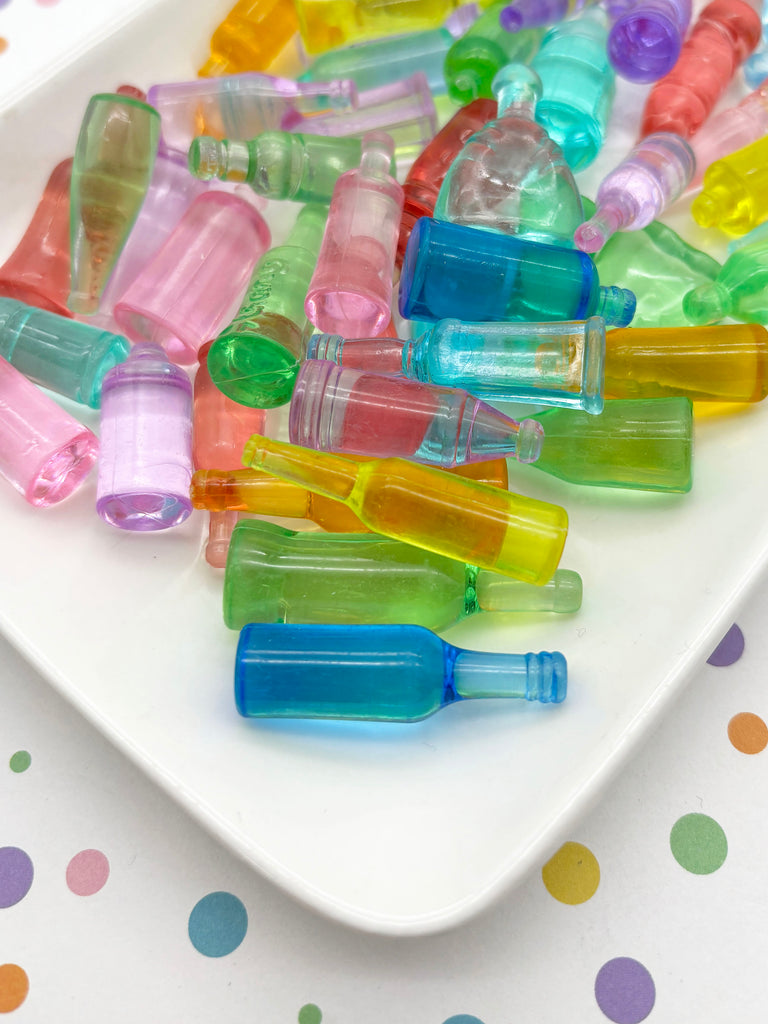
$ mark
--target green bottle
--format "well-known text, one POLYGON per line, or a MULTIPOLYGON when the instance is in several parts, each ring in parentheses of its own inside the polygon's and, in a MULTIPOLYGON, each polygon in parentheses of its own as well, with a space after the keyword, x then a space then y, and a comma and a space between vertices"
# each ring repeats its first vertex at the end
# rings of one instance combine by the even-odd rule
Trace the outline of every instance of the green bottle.
MULTIPOLYGON (((329 203, 336 181, 341 174, 359 166, 362 150, 361 138, 295 134, 282 131, 263 132, 250 141, 220 140, 207 136, 194 138, 189 150, 188 161, 190 172, 201 180, 219 179, 247 183, 258 195, 277 200, 292 200, 302 203, 329 203)), ((396 173, 393 160, 391 173, 396 173)))
POLYGON ((466 33, 453 43, 445 57, 444 72, 449 96, 458 104, 463 106, 478 98, 494 99, 491 84, 496 74, 506 65, 512 63, 529 63, 538 50, 544 34, 543 29, 533 29, 512 33, 505 30, 499 23, 499 15, 507 5, 505 0, 501 0, 489 7, 474 23, 466 33))
POLYGON ((689 291, 683 298, 683 311, 688 321, 694 325, 714 324, 727 318, 747 323, 768 324, 768 239, 761 239, 748 245, 738 248, 729 256, 716 278, 689 291))
POLYGON ((293 531, 262 520, 241 520, 236 524, 231 539, 225 572, 223 609, 225 625, 234 630, 252 622, 326 623, 403 623, 421 625, 434 630, 444 629, 479 611, 528 612, 532 611, 575 612, 581 606, 582 580, 576 572, 559 569, 543 587, 522 582, 377 534, 342 534, 293 531))
POLYGON ((290 398, 307 341, 312 329, 304 310, 304 303, 322 240, 328 210, 326 206, 310 204, 303 207, 285 244, 268 250, 259 262, 242 305, 234 319, 215 340, 208 353, 207 365, 213 382, 229 398, 243 405, 261 408, 274 408, 287 402, 290 398))
POLYGON ((600 415, 592 415, 577 409, 551 408, 533 416, 545 428, 541 455, 533 467, 571 483, 597 486, 672 492, 688 492, 692 484, 693 410, 691 400, 685 396, 664 398, 607 400, 600 415))
MULTIPOLYGON (((633 290, 637 298, 637 308, 632 323, 633 327, 665 327, 686 325, 688 321, 683 311, 683 298, 689 290, 714 281, 721 269, 721 264, 710 256, 685 242, 673 229, 658 221, 653 221, 646 228, 631 232, 616 232, 593 258, 601 279, 615 281, 617 285, 633 290)), ((586 219, 590 218, 596 206, 592 201, 582 197, 586 219)))

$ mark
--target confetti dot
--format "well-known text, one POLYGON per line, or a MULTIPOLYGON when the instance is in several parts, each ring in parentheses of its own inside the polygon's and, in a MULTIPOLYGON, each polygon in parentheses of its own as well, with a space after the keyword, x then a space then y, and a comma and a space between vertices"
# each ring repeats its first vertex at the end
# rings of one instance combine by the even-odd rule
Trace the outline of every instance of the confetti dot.
POLYGON ((246 908, 237 897, 227 892, 212 892, 201 899, 195 906, 190 915, 188 927, 189 937, 194 947, 202 954, 211 957, 226 956, 239 946, 246 934, 248 923, 246 908))
POLYGON ((0 908, 7 908, 16 904, 26 896, 32 884, 34 873, 32 861, 24 851, 16 847, 0 847, 0 908))
POLYGON ((29 987, 28 977, 25 971, 16 964, 8 963, 0 965, 0 1012, 4 1013, 16 1010, 24 1001, 28 993, 29 987))
POLYGON ((12 771, 16 773, 22 773, 30 767, 31 761, 31 755, 25 750, 19 750, 12 755, 9 761, 9 766, 12 771))
POLYGON ((444 1024, 483 1024, 483 1022, 478 1018, 474 1016, 465 1014, 453 1015, 445 1021, 444 1024))
POLYGON ((566 842, 542 868, 542 877, 545 887, 553 897, 563 903, 573 905, 584 903, 593 896, 598 887, 600 879, 600 871, 598 862, 594 855, 587 847, 575 842, 566 842))
POLYGON ((691 813, 681 817, 672 828, 670 835, 670 845, 674 857, 683 868, 694 874, 709 874, 720 868, 727 857, 727 841, 724 831, 716 821, 707 815, 699 813, 691 813))
POLYGON ((0 37, 0 54, 7 50, 9 45, 8 41, 4 37, 0 37))
POLYGON ((638 961, 628 957, 618 957, 609 961, 602 966, 595 979, 595 997, 601 1011, 616 1024, 638 1024, 646 1018, 653 1008, 655 1001, 655 988, 653 980, 647 969, 638 961))
POLYGON ((728 724, 728 737, 733 746, 742 753, 749 754, 755 754, 761 752, 768 744, 768 728, 762 718, 755 714, 747 712, 742 712, 732 717, 728 724))
POLYGON ((298 1017, 298 1024, 321 1024, 322 1018, 322 1011, 314 1004, 306 1004, 299 1010, 298 1017))
POLYGON ((731 665, 737 661, 743 654, 745 643, 743 634, 738 625, 734 623, 707 660, 708 664, 718 667, 723 667, 731 665))
POLYGON ((101 851, 93 849, 86 849, 81 851, 70 860, 66 870, 66 882, 69 889, 75 894, 81 896, 90 896, 99 891, 105 884, 109 876, 110 868, 108 859, 101 851))
POLYGON ((48 7, 54 6, 60 2, 60 0, 36 0, 39 6, 48 7))

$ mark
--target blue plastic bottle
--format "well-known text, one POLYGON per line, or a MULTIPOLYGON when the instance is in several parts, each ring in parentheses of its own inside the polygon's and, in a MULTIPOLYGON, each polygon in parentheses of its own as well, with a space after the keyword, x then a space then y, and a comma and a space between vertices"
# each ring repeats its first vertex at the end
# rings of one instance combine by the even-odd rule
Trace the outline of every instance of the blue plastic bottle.
POLYGON ((566 697, 567 669, 565 657, 558 652, 506 654, 465 650, 449 644, 424 627, 413 625, 363 625, 255 623, 242 628, 236 656, 235 677, 235 705, 243 717, 268 717, 354 719, 394 722, 415 722, 458 700, 485 697, 517 698, 544 703, 559 703, 566 697))

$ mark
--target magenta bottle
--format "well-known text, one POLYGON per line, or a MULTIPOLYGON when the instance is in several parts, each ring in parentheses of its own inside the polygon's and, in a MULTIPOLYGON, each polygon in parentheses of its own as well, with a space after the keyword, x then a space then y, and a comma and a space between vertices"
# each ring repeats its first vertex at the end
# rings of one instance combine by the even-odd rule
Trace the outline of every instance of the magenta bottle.
POLYGON ((31 505, 41 507, 52 505, 66 498, 82 484, 96 460, 100 443, 93 432, 76 420, 6 360, 0 357, 0 474, 14 486, 31 505))
POLYGON ((220 191, 207 191, 193 201, 172 233, 114 306, 114 319, 121 329, 132 341, 146 341, 162 346, 171 360, 184 366, 196 362, 199 348, 218 334, 238 310, 257 262, 269 246, 271 238, 267 224, 253 205, 238 196, 220 191))
POLYGON ((170 362, 161 347, 143 342, 133 348, 127 360, 107 372, 102 387, 101 418, 101 446, 97 490, 97 513, 110 525, 130 531, 156 531, 179 525, 192 511, 189 493, 192 471, 192 385, 186 372, 170 362))
POLYGON ((404 198, 402 186, 388 173, 395 145, 387 133, 371 132, 363 137, 361 166, 340 176, 335 186, 317 264, 310 283, 304 308, 309 320, 323 331, 356 337, 366 335, 377 336, 385 331, 390 321, 395 258, 404 198))

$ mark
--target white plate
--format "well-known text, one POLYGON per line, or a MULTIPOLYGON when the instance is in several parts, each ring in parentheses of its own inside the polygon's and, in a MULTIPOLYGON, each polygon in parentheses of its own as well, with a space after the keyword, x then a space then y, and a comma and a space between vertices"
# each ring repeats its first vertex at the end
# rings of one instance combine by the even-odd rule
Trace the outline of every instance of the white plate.
MULTIPOLYGON (((374 932, 413 935, 440 930, 474 915, 550 855, 732 623, 735 607, 764 567, 768 545, 768 478, 761 458, 768 444, 768 409, 761 406, 698 422, 694 490, 684 497, 576 488, 522 467, 512 476, 522 492, 566 505, 572 524, 562 564, 584 575, 584 610, 569 617, 476 616, 444 634, 455 644, 492 650, 562 649, 569 661, 570 693, 562 707, 478 701, 455 706, 416 726, 385 726, 351 723, 251 723, 237 717, 231 693, 236 634, 223 627, 220 606, 222 579, 201 557, 205 516, 199 512, 180 528, 158 535, 131 535, 107 527, 94 513, 94 480, 63 506, 34 512, 8 487, 0 487, 0 625, 58 689, 211 831, 281 887, 329 916, 374 932)), ((28 221, 49 170, 72 150, 80 117, 90 94, 129 81, 141 84, 192 76, 215 14, 224 15, 228 0, 213 11, 210 0, 161 0, 143 7, 134 20, 2 113, 3 188, 0 192, 1 257, 9 253, 28 221)), ((632 142, 621 130, 588 178, 588 193, 632 142)), ((614 124, 629 124, 643 97, 637 90, 621 87, 614 124)), ((691 238, 691 221, 678 212, 675 223, 691 238)))

